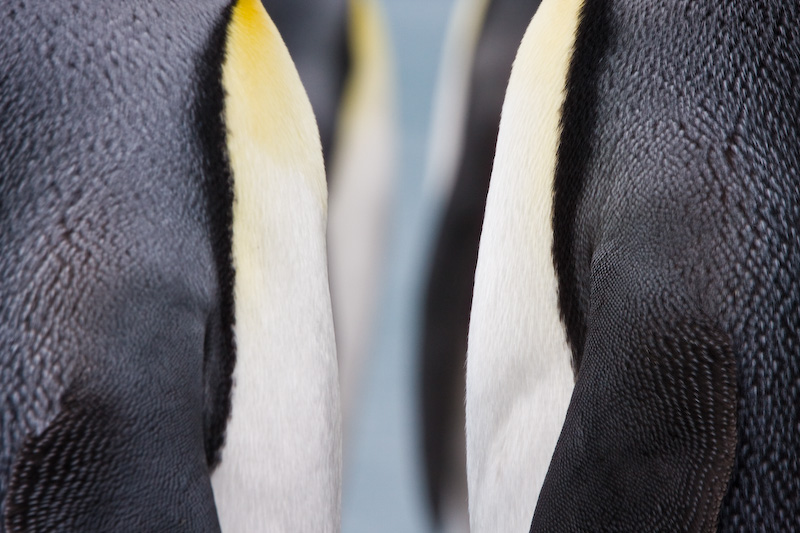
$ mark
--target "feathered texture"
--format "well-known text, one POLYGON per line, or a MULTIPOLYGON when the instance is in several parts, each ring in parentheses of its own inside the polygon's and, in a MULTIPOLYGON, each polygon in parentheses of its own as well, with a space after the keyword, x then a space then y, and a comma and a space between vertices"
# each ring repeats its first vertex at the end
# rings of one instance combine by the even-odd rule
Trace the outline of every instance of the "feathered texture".
MULTIPOLYGON (((654 3, 587 0, 578 27, 568 73, 555 166, 553 228, 560 310, 565 320, 576 372, 575 390, 534 515, 531 531, 706 531, 793 530, 798 528, 798 433, 796 429, 800 356, 796 333, 800 325, 800 255, 796 228, 800 222, 800 113, 797 107, 800 72, 800 9, 793 4, 731 1, 654 3)), ((525 95, 541 95, 540 79, 520 74, 549 68, 549 58, 532 54, 526 39, 520 49, 506 101, 479 262, 472 330, 486 332, 470 337, 470 363, 474 348, 495 344, 494 361, 518 372, 495 378, 491 365, 474 370, 493 394, 474 395, 489 405, 484 416, 498 421, 485 440, 505 443, 504 453, 514 452, 526 430, 524 423, 501 425, 514 416, 513 391, 535 397, 556 383, 519 374, 533 359, 511 360, 500 347, 509 334, 499 326, 511 322, 535 330, 553 311, 544 301, 532 303, 547 312, 534 320, 514 321, 523 305, 503 288, 528 276, 537 266, 516 240, 548 227, 514 204, 541 200, 531 193, 500 196, 510 175, 526 183, 541 183, 530 165, 542 123, 524 112, 525 95), (493 191, 506 202, 503 232, 494 229, 493 191), (502 273, 480 289, 484 259, 502 273), (493 294, 496 304, 478 304, 478 298, 493 294), (482 246, 506 241, 511 247, 482 246)), ((490 482, 477 478, 470 496, 477 522, 496 492, 490 482)), ((528 33, 542 39, 552 34, 535 25, 550 4, 545 0, 528 33)), ((514 472, 520 462, 506 459, 496 472, 514 472)), ((549 28, 565 19, 551 10, 547 15, 549 28)), ((524 451, 530 464, 541 460, 529 445, 524 451)), ((528 421, 542 415, 531 409, 528 421)))
POLYGON ((0 462, 0 509, 10 526, 36 530, 64 517, 60 531, 114 530, 117 523, 133 523, 139 530, 218 531, 218 527, 208 475, 208 463, 222 439, 228 394, 210 374, 232 357, 220 287, 226 284, 224 248, 212 243, 208 228, 228 225, 209 197, 226 190, 225 157, 211 127, 197 127, 205 111, 214 108, 214 91, 202 88, 215 69, 201 63, 218 51, 226 1, 128 3, 75 1, 67 3, 11 0, 0 5, 0 246, 0 462), (204 343, 213 328, 220 342, 204 343), (67 463, 76 468, 63 476, 67 463))
POLYGON ((575 398, 556 454, 562 462, 548 474, 548 503, 535 514, 534 526, 553 532, 551 517, 560 506, 605 509, 602 517, 583 515, 557 530, 616 527, 639 530, 793 530, 798 528, 800 479, 797 382, 800 377, 800 348, 795 340, 800 323, 800 250, 796 228, 800 222, 800 109, 800 8, 792 3, 759 3, 752 1, 588 2, 577 37, 565 104, 556 186, 555 243, 562 306, 578 372, 575 398), (598 404, 619 406, 613 416, 627 419, 628 430, 595 433, 581 423, 598 404), (660 423, 689 428, 668 438, 654 436, 645 459, 631 435, 660 423), (647 383, 635 379, 652 363, 664 365, 649 378, 679 383, 658 398, 640 398, 647 383), (615 492, 623 464, 659 483, 640 492, 633 484, 615 492), (573 467, 602 455, 604 464, 584 469, 581 483, 566 482, 573 467), (682 406, 676 422, 664 408, 694 397, 704 410, 682 406), (633 497, 638 501, 624 520, 620 512, 633 497), (733 375, 736 381, 736 402, 727 397, 733 375), (708 388, 725 400, 713 402, 708 388))
POLYGON ((325 240, 327 193, 319 135, 311 107, 289 53, 259 0, 239 0, 234 8, 229 26, 222 80, 225 91, 224 115, 234 191, 232 255, 236 274, 235 293, 237 362, 234 374, 233 406, 221 462, 212 478, 221 524, 225 531, 337 531, 339 526, 341 465, 341 446, 338 377, 328 284, 325 240))
POLYGON ((242 491, 260 500, 241 515, 247 532, 271 522, 291 531, 338 529, 339 483, 338 389, 325 259, 325 182, 319 138, 308 101, 282 43, 257 0, 240 0, 235 25, 228 1, 212 0, 129 3, 77 0, 69 3, 14 0, 0 4, 0 297, 0 510, 10 531, 220 531, 209 470, 219 459, 226 422, 232 412, 233 436, 223 450, 223 462, 244 473, 230 493, 220 489, 223 514, 242 491), (231 412, 234 310, 237 340, 243 348, 231 412), (243 426, 259 430, 242 439, 243 426))
POLYGON ((561 428, 572 389, 573 379, 565 331, 559 316, 556 275, 552 257, 552 194, 559 135, 560 112, 581 0, 543 0, 525 35, 513 67, 503 108, 478 257, 469 334, 466 412, 467 464, 471 532, 520 531, 530 526, 531 514, 561 428))

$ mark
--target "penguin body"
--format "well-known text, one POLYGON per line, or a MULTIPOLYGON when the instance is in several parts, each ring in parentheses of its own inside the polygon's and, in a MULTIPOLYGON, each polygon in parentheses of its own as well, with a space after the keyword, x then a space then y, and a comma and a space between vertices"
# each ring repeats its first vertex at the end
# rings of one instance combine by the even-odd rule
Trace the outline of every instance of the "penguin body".
POLYGON ((284 43, 258 0, 239 0, 233 11, 222 78, 226 93, 225 117, 228 134, 227 144, 233 177, 234 196, 232 254, 235 271, 236 333, 237 364, 234 374, 233 404, 222 462, 211 477, 223 531, 335 531, 339 530, 341 489, 341 421, 337 364, 327 271, 326 240, 327 191, 318 130, 311 107, 284 43))
MULTIPOLYGON (((311 220, 303 225, 317 240, 297 241, 298 255, 314 256, 304 274, 327 289, 324 263, 324 187, 321 152, 311 112, 281 41, 258 2, 209 0, 186 4, 94 2, 13 2, 0 6, 2 29, 0 60, 0 229, 0 391, 0 503, 5 531, 220 531, 216 508, 225 517, 224 490, 211 487, 210 469, 239 455, 236 432, 226 431, 226 420, 247 417, 241 380, 238 376, 231 410, 232 373, 257 375, 264 390, 259 409, 264 417, 248 419, 262 450, 272 451, 288 427, 269 418, 287 399, 262 364, 280 350, 291 353, 297 346, 261 337, 262 353, 255 353, 245 330, 256 318, 272 319, 267 300, 253 304, 233 292, 266 296, 255 272, 264 272, 264 258, 249 252, 255 247, 275 252, 272 242, 294 238, 279 225, 248 217, 241 204, 249 197, 279 196, 311 220), (261 95, 290 111, 270 113, 269 106, 245 102, 253 118, 261 121, 261 138, 232 113, 238 88, 265 89, 252 64, 231 74, 231 62, 242 55, 243 45, 270 48, 268 69, 274 84, 261 95), (254 168, 250 149, 258 147, 267 154, 254 168), (282 184, 277 175, 291 176, 299 184, 295 190, 282 184), (246 43, 228 38, 238 28, 246 43), (256 173, 268 192, 258 193, 256 173), (240 244, 243 235, 259 242, 240 244), (287 138, 268 134, 276 128, 287 138)), ((294 373, 310 377, 296 386, 335 411, 336 377, 329 303, 323 296, 314 328, 321 364, 310 364, 294 373)), ((307 512, 306 487, 282 487, 278 493, 263 489, 253 478, 280 477, 282 471, 263 461, 247 465, 253 475, 240 488, 307 512)), ((325 443, 325 458, 314 457, 318 485, 321 460, 324 479, 338 476, 336 412, 330 420, 304 436, 325 443)), ((306 430, 302 411, 282 414, 306 430)), ((284 257, 273 254, 270 274, 280 270, 284 257)), ((326 513, 333 529, 339 514, 326 513)), ((292 456, 300 465, 313 458, 292 456)))
MULTIPOLYGON (((435 244, 426 291, 420 367, 423 445, 430 507, 435 521, 449 524, 448 530, 466 530, 468 525, 464 431, 464 370, 471 299, 480 234, 496 142, 502 104, 514 56, 527 26, 539 2, 519 2, 512 0, 494 0, 472 9, 482 9, 483 18, 476 25, 476 42, 469 75, 464 79, 467 104, 463 135, 464 143, 453 172, 454 186, 446 190, 449 194, 435 244)), ((463 11, 465 5, 476 3, 468 0, 457 7, 463 11)), ((464 17, 460 10, 455 15, 464 17)))
POLYGON ((553 519, 582 501, 569 529, 581 529, 603 509, 604 523, 640 530, 791 530, 799 528, 800 438, 796 430, 800 349, 794 339, 800 325, 800 256, 796 229, 800 220, 800 122, 798 76, 800 69, 800 10, 796 5, 747 2, 686 2, 674 7, 587 2, 578 32, 565 103, 555 195, 555 258, 558 269, 561 303, 578 373, 575 393, 539 504, 533 530, 552 530, 553 519), (570 482, 579 469, 588 467, 605 483, 570 482), (588 405, 604 405, 588 420, 588 405), (589 446, 574 437, 581 431, 589 446), (637 485, 627 485, 635 471, 637 485))
MULTIPOLYGON (((550 213, 559 308, 575 368, 575 386, 529 530, 534 531, 679 531, 792 530, 798 528, 798 435, 794 429, 799 395, 793 385, 800 373, 796 332, 800 323, 800 289, 797 226, 800 221, 797 84, 800 67, 800 11, 796 6, 747 2, 679 2, 664 4, 589 1, 561 12, 545 0, 528 31, 530 41, 545 22, 575 25, 560 99, 555 157, 545 213, 550 213)), ((524 126, 537 103, 527 99, 536 85, 528 74, 548 62, 523 44, 517 58, 505 105, 498 150, 492 184, 501 193, 514 190, 509 178, 519 175, 536 126, 524 126)), ((503 408, 520 407, 525 394, 537 395, 533 383, 503 408)), ((473 310, 477 349, 480 345, 480 310, 473 310)), ((518 212, 504 215, 522 225, 531 223, 518 212)))

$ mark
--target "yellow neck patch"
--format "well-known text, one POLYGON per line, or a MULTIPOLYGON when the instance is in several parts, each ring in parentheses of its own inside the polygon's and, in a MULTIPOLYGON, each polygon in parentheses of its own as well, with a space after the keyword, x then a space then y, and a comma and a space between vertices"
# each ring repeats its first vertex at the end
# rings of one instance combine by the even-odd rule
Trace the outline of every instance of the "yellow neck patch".
MULTIPOLYGON (((247 162, 241 160, 254 148, 264 151, 276 166, 289 166, 311 175, 319 174, 318 169, 309 167, 317 166, 321 158, 319 135, 312 109, 294 65, 276 27, 265 11, 260 0, 239 0, 234 7, 228 29, 225 60, 222 73, 223 86, 226 92, 224 113, 227 130, 228 147, 235 184, 242 181, 247 162)), ((326 203, 326 189, 324 175, 314 185, 322 202, 326 203)))

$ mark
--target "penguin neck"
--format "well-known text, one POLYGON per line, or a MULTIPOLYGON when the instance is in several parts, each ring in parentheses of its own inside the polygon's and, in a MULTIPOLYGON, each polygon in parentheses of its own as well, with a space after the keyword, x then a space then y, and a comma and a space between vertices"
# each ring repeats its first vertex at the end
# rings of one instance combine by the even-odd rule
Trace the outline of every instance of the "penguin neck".
POLYGON ((311 108, 291 59, 277 31, 258 0, 238 0, 229 25, 222 79, 226 94, 224 106, 228 151, 234 190, 232 255, 235 273, 234 295, 237 359, 233 377, 232 412, 220 465, 211 478, 223 531, 284 530, 328 531, 333 523, 338 529, 340 460, 338 378, 327 275, 325 236, 327 195, 320 142, 311 108))

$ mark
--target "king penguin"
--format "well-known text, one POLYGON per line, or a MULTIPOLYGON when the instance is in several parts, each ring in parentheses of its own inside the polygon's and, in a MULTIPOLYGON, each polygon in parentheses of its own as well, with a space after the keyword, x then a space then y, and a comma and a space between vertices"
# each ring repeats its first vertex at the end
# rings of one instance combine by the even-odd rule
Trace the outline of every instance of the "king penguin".
POLYGON ((800 369, 800 238, 800 83, 800 8, 792 3, 741 1, 682 0, 662 3, 585 0, 543 0, 518 51, 504 106, 479 255, 470 331, 467 378, 467 429, 472 531, 792 531, 800 528, 800 434, 797 430, 800 369), (492 517, 509 526, 498 529, 492 517))
POLYGON ((80 532, 137 531, 338 531, 339 522, 340 444, 337 369, 326 266, 326 187, 320 140, 310 105, 283 41, 258 0, 174 2, 45 1, 11 0, 0 5, 0 353, 0 511, 6 533, 49 531, 80 532))

